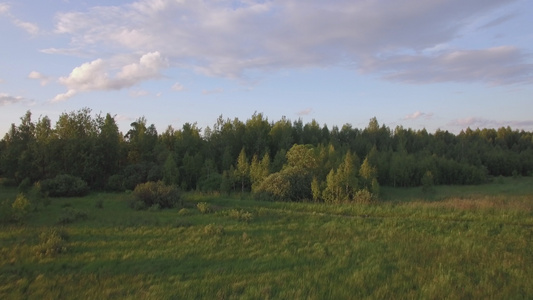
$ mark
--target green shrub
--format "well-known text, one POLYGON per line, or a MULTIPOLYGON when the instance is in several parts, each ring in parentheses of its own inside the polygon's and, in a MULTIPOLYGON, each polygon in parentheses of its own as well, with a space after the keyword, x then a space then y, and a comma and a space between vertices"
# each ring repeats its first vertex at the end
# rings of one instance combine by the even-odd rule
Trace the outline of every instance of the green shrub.
POLYGON ((198 210, 203 214, 206 214, 211 212, 211 208, 209 204, 205 202, 201 202, 197 203, 197 205, 198 210))
MULTIPOLYGON (((180 193, 176 186, 169 186, 165 185, 161 180, 157 182, 149 182, 140 184, 136 186, 133 192, 134 198, 135 196, 134 203, 139 200, 146 207, 151 207, 158 204, 160 208, 170 208, 178 206, 182 206, 182 202, 180 193)), ((138 202, 136 205, 138 206, 138 202)))
POLYGON ((358 190, 354 195, 354 201, 355 203, 368 204, 376 201, 376 199, 374 195, 372 193, 365 189, 361 189, 363 190, 358 190))
POLYGON ((41 182, 35 182, 28 192, 27 195, 35 210, 37 210, 39 206, 40 205, 47 206, 50 204, 50 200, 47 193, 46 193, 42 191, 41 182))
POLYGON ((14 201, 11 206, 11 216, 14 221, 18 222, 22 221, 29 212, 30 208, 30 203, 28 199, 26 198, 24 194, 20 193, 19 193, 14 201))
POLYGON ((270 175, 264 179, 254 191, 254 197, 259 200, 276 201, 301 201, 308 200, 313 198, 312 189, 311 191, 312 175, 308 172, 300 168, 290 167, 278 172, 270 175))
POLYGON ((107 181, 106 190, 111 191, 122 192, 125 190, 124 183, 124 176, 116 174, 111 176, 110 176, 107 181))
POLYGON ((27 193, 32 186, 32 183, 30 178, 26 177, 26 178, 22 180, 20 184, 18 186, 18 191, 21 193, 27 193))
POLYGON ((186 208, 182 208, 178 211, 178 215, 183 216, 189 215, 191 214, 189 210, 186 208))
POLYGON ((89 188, 86 182, 80 178, 75 176, 63 174, 62 175, 58 175, 54 178, 45 180, 41 182, 41 191, 46 194, 52 197, 75 197, 84 196, 88 194, 89 188))
POLYGON ((233 219, 240 221, 242 221, 248 223, 252 221, 253 219, 253 214, 250 212, 249 212, 242 210, 233 209, 228 212, 228 216, 233 219))
POLYGON ((224 234, 224 229, 221 225, 209 224, 204 227, 204 233, 208 235, 210 235, 219 236, 224 234))
POLYGON ((62 213, 58 219, 58 224, 67 224, 72 223, 79 220, 84 220, 88 218, 88 216, 87 212, 73 208, 69 207, 65 207, 64 209, 63 207, 62 213))
POLYGON ((48 256, 55 256, 59 254, 68 251, 66 246, 68 238, 68 234, 67 233, 53 228, 43 232, 39 236, 39 244, 35 248, 36 253, 39 257, 48 256))
POLYGON ((7 200, 4 200, 0 202, 0 224, 3 223, 7 223, 11 221, 12 219, 12 205, 11 201, 7 200))
POLYGON ((153 204, 152 206, 148 208, 148 211, 155 212, 160 211, 161 209, 160 205, 158 204, 153 204))

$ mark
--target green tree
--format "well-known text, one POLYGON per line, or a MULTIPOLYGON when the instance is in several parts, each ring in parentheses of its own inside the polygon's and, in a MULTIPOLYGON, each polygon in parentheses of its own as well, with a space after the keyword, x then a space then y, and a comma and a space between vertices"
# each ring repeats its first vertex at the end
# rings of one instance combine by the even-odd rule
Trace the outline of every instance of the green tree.
POLYGON ((246 152, 244 148, 243 147, 237 159, 237 162, 235 172, 236 178, 240 181, 241 185, 241 193, 244 192, 245 188, 246 185, 249 180, 250 174, 250 166, 247 159, 246 152))
POLYGON ((267 152, 259 162, 257 155, 254 155, 250 164, 250 178, 252 185, 252 190, 260 184, 270 173, 270 158, 267 152))
POLYGON ((172 153, 169 153, 165 161, 163 168, 163 182, 167 185, 178 185, 179 183, 179 169, 173 157, 172 153))
POLYGON ((362 181, 362 187, 367 190, 371 191, 372 182, 375 178, 377 181, 377 175, 378 173, 376 167, 375 167, 370 163, 368 155, 363 162, 360 168, 359 173, 360 176, 362 181))

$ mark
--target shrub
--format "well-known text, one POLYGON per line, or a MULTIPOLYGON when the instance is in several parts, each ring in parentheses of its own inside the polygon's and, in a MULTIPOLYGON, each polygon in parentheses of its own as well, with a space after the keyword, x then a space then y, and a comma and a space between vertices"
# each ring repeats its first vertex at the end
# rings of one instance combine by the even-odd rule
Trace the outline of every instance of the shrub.
POLYGON ((35 182, 27 194, 30 201, 34 207, 35 210, 37 210, 38 206, 42 204, 43 206, 47 206, 50 204, 50 200, 47 193, 43 192, 41 185, 41 182, 37 181, 39 182, 35 182))
POLYGON ((26 178, 22 180, 20 184, 18 186, 18 191, 21 193, 27 193, 32 186, 32 183, 30 178, 26 177, 26 178))
POLYGON ((7 223, 11 221, 12 219, 12 204, 9 200, 5 200, 0 202, 0 223, 7 223))
POLYGON ((87 212, 73 208, 69 207, 64 207, 61 215, 58 219, 58 224, 67 224, 72 223, 79 220, 84 220, 88 218, 88 216, 87 212))
POLYGON ((161 208, 159 204, 155 204, 148 208, 148 211, 155 212, 159 211, 160 209, 161 211, 161 208))
POLYGON ((253 195, 259 200, 282 201, 300 201, 312 199, 313 196, 311 188, 312 178, 311 174, 302 169, 291 167, 289 167, 277 173, 274 173, 265 178, 255 190, 253 195))
POLYGON ((190 211, 189 210, 185 208, 181 208, 178 212, 178 215, 183 216, 190 215, 190 211))
POLYGON ((110 176, 107 181, 106 190, 111 191, 122 192, 125 190, 124 183, 124 176, 116 174, 110 176))
POLYGON ((62 175, 58 175, 54 178, 45 180, 41 182, 41 192, 47 194, 52 197, 73 197, 84 196, 88 194, 89 188, 86 182, 80 178, 75 176, 63 174, 62 175))
POLYGON ((204 233, 208 235, 212 235, 219 236, 224 234, 224 228, 220 225, 218 226, 214 224, 209 224, 204 227, 204 233))
POLYGON ((249 212, 242 210, 233 209, 228 212, 229 217, 236 220, 241 221, 248 223, 252 221, 253 219, 253 214, 250 212, 249 212))
POLYGON ((25 216, 29 213, 30 207, 30 203, 28 199, 26 198, 24 194, 20 193, 19 193, 14 201, 11 206, 11 212, 12 218, 13 220, 18 222, 23 220, 25 216))
POLYGON ((133 194, 135 198, 134 201, 139 201, 146 207, 151 207, 158 204, 160 208, 171 208, 179 205, 180 206, 182 205, 181 196, 179 191, 176 186, 169 186, 165 185, 161 180, 157 182, 149 182, 137 185, 134 189, 133 194))
POLYGON ((362 189, 357 191, 354 196, 354 202, 358 203, 367 204, 374 202, 376 199, 374 195, 367 190, 366 189, 362 189))
POLYGON ((63 253, 67 251, 66 242, 67 244, 68 235, 64 232, 60 231, 56 229, 50 229, 43 232, 39 235, 39 244, 35 248, 36 254, 41 257, 46 256, 54 256, 58 254, 63 253))
POLYGON ((205 202, 200 202, 196 204, 199 211, 203 214, 207 214, 207 213, 211 212, 211 208, 209 204, 205 202))

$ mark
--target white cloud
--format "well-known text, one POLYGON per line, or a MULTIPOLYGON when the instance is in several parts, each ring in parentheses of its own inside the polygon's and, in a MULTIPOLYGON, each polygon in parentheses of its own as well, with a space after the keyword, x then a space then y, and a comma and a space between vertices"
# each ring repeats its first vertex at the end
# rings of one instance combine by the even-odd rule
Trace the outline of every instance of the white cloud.
POLYGON ((430 119, 433 117, 433 113, 426 113, 418 111, 417 111, 413 113, 405 116, 404 119, 405 120, 413 120, 418 119, 422 117, 423 117, 426 119, 430 119))
POLYGON ((42 87, 46 85, 51 81, 51 78, 36 71, 33 71, 29 73, 28 78, 31 79, 39 80, 42 87))
POLYGON ((20 96, 14 96, 4 93, 0 93, 0 106, 5 106, 18 103, 27 102, 28 100, 20 96))
POLYGON ((4 3, 0 3, 0 14, 4 14, 8 12, 10 7, 9 6, 8 4, 4 3))
POLYGON ((526 121, 509 121, 488 119, 477 117, 466 117, 468 118, 458 119, 454 120, 447 124, 450 126, 453 126, 461 128, 497 128, 510 126, 514 129, 521 128, 525 128, 529 130, 533 127, 533 121, 530 120, 526 121))
POLYGON ((52 101, 53 102, 60 102, 65 101, 74 96, 78 93, 76 92, 78 91, 70 89, 65 93, 60 94, 56 95, 52 101))
POLYGON ((24 30, 30 34, 32 35, 36 35, 40 32, 40 28, 35 24, 30 22, 23 21, 11 14, 9 4, 5 3, 0 3, 0 15, 6 15, 11 21, 14 25, 24 30))
POLYGON ((166 60, 161 56, 159 52, 151 52, 141 56, 137 61, 123 64, 123 60, 129 60, 131 59, 119 57, 109 60, 98 59, 85 63, 80 66, 73 69, 69 76, 59 78, 59 83, 68 88, 67 92, 56 96, 53 101, 64 101, 82 91, 111 90, 118 90, 134 86, 146 80, 155 79, 161 77, 161 70, 167 66, 166 60), (114 76, 112 72, 116 72, 114 76))
POLYGON ((298 116, 303 116, 310 115, 313 111, 313 109, 311 108, 307 108, 298 112, 297 113, 298 116))
POLYGON ((448 51, 431 56, 399 55, 380 60, 373 60, 371 64, 373 70, 382 73, 384 78, 391 80, 412 83, 457 82, 470 82, 474 81, 497 85, 520 83, 533 83, 533 65, 527 62, 525 54, 515 47, 507 46, 503 46, 479 50, 464 50, 448 51))
POLYGON ((177 82, 173 85, 172 85, 171 89, 175 91, 183 91, 185 89, 183 85, 177 82))
POLYGON ((24 30, 30 34, 32 35, 36 35, 38 34, 40 30, 38 26, 36 24, 19 20, 20 19, 14 19, 14 24, 18 27, 24 30))
POLYGON ((57 14, 56 32, 70 36, 72 49, 84 49, 98 47, 107 52, 144 53, 158 51, 168 57, 173 67, 187 68, 212 76, 235 78, 246 77, 248 71, 265 71, 289 68, 323 67, 345 65, 366 72, 382 74, 385 79, 416 83, 454 81, 453 76, 460 74, 459 81, 476 81, 505 84, 523 82, 533 68, 526 63, 525 53, 514 47, 514 54, 500 54, 500 60, 494 61, 492 55, 478 55, 498 52, 497 48, 470 50, 454 49, 453 41, 463 34, 468 24, 491 15, 493 22, 486 25, 494 26, 513 19, 515 15, 497 10, 519 0, 428 0, 421 3, 417 0, 398 0, 392 5, 386 1, 362 1, 340 0, 334 4, 318 0, 300 1, 295 0, 275 1, 210 1, 140 0, 133 3, 120 6, 95 7, 85 12, 70 12, 57 14), (487 65, 479 72, 461 66, 459 61, 466 61, 467 66, 487 65), (429 62, 428 77, 422 66, 429 62), (446 45, 445 51, 439 53, 439 45, 446 45), (430 48, 434 56, 423 52, 430 48), (490 74, 480 80, 481 73, 490 74), (452 57, 452 63, 445 62, 452 57))

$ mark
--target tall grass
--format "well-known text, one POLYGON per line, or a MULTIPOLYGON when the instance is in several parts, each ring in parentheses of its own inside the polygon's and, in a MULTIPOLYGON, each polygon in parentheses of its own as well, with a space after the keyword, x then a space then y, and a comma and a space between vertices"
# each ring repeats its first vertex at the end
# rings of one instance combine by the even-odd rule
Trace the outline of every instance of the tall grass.
MULTIPOLYGON (((424 199, 418 189, 398 189, 399 199, 386 198, 383 203, 367 205, 328 205, 317 203, 282 203, 262 202, 216 195, 186 195, 186 210, 135 211, 127 207, 127 194, 94 194, 84 198, 53 199, 50 205, 29 214, 24 225, 16 224, 2 225, 0 233, 0 299, 114 298, 129 299, 340 299, 382 298, 533 298, 533 288, 529 280, 533 277, 533 194, 523 182, 533 183, 529 177, 476 187, 438 187, 434 196, 441 200, 424 199), (66 208, 87 212, 87 217, 67 224, 56 222, 66 208), (39 251, 46 248, 46 234, 65 249, 54 255, 40 255, 39 251), (212 210, 202 214, 195 206, 200 202, 209 204, 212 210), (95 206, 97 199, 103 201, 102 209, 95 206)), ((388 188, 389 197, 395 191, 388 188)))

